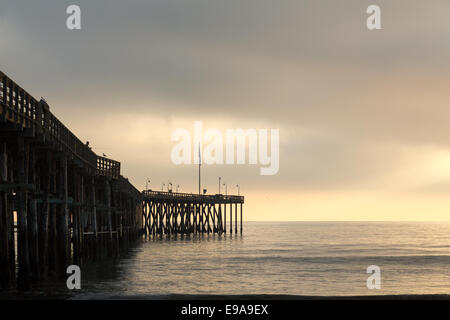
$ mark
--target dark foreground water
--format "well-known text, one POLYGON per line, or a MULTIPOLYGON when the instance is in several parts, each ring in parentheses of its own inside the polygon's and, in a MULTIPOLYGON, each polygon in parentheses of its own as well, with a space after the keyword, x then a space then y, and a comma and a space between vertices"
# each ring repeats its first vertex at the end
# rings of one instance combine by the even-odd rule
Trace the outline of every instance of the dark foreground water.
MULTIPOLYGON (((450 223, 372 223, 300 222, 290 223, 249 222, 244 224, 244 235, 211 236, 147 240, 134 247, 122 259, 86 265, 82 269, 82 289, 76 292, 69 292, 65 287, 65 283, 49 283, 19 297, 41 297, 87 299, 96 298, 164 298, 171 295, 233 295, 278 294, 316 296, 417 294, 450 294, 450 223), (366 270, 369 265, 378 265, 381 269, 381 290, 368 290, 366 283, 367 275, 366 270)), ((3 292, 2 296, 13 297, 14 293, 3 292)))

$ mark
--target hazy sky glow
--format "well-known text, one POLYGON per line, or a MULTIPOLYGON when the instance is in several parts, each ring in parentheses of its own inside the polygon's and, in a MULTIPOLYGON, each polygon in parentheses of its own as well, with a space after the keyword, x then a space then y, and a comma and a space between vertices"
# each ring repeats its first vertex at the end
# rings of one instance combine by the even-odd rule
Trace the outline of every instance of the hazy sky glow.
POLYGON ((122 173, 142 190, 147 176, 151 179, 150 187, 158 190, 170 180, 185 192, 195 192, 197 188, 197 170, 195 166, 174 166, 170 159, 172 131, 178 128, 192 129, 194 120, 202 120, 205 128, 280 128, 280 170, 276 176, 259 176, 259 166, 229 165, 204 167, 204 188, 217 193, 219 175, 228 183, 228 193, 237 193, 236 183, 240 183, 242 193, 246 196, 245 215, 247 220, 450 220, 450 214, 450 107, 450 39, 449 0, 417 1, 410 0, 376 1, 382 10, 382 30, 368 31, 365 24, 367 6, 374 1, 278 0, 198 0, 10 1, 0 0, 0 69, 14 79, 36 98, 45 97, 55 115, 83 140, 89 140, 95 151, 122 162, 122 173), (82 31, 70 31, 65 28, 66 6, 77 3, 82 12, 82 31))

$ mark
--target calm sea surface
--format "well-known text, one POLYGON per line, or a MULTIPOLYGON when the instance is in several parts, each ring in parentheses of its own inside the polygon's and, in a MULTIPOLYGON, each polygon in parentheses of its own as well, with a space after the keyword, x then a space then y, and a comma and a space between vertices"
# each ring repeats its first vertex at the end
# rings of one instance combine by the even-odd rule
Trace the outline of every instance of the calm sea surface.
POLYGON ((64 283, 53 283, 33 291, 33 295, 80 298, 116 298, 121 297, 158 298, 174 294, 191 294, 195 295, 214 294, 278 294, 334 296, 340 295, 421 294, 450 294, 450 223, 425 223, 293 222, 286 223, 274 222, 246 222, 243 235, 210 236, 147 240, 134 247, 122 259, 87 265, 82 268, 82 289, 75 293, 68 293, 64 283), (378 265, 381 269, 381 290, 368 290, 366 284, 367 275, 366 270, 369 265, 378 265))

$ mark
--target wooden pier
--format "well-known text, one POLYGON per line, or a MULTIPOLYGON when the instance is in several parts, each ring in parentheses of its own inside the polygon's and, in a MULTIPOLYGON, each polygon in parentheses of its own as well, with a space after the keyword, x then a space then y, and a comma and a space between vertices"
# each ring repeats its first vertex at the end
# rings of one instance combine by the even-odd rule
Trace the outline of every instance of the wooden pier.
POLYGON ((233 205, 234 207, 235 223, 234 225, 235 233, 238 234, 238 204, 240 209, 239 217, 240 221, 239 226, 240 233, 242 233, 242 205, 244 202, 244 197, 240 196, 216 194, 217 195, 202 195, 186 193, 161 192, 157 191, 145 190, 143 196, 144 233, 147 235, 161 235, 185 234, 214 233, 221 234, 227 232, 227 226, 226 222, 227 214, 227 205, 229 208, 229 230, 232 235, 233 231, 233 205))
POLYGON ((165 235, 195 233, 226 233, 227 206, 229 206, 229 232, 233 233, 233 205, 234 209, 234 232, 238 233, 238 204, 240 209, 240 232, 242 232, 242 207, 244 196, 204 195, 148 191, 139 192, 122 174, 120 162, 96 155, 87 143, 83 143, 52 114, 46 101, 35 99, 0 70, 0 288, 16 287, 27 290, 32 284, 49 277, 66 277, 66 269, 70 264, 82 265, 85 260, 119 256, 121 251, 143 235, 165 235))
POLYGON ((32 283, 50 276, 64 277, 68 265, 73 264, 81 265, 84 259, 118 255, 120 246, 126 246, 138 237, 142 228, 141 193, 120 175, 120 163, 116 161, 96 155, 87 144, 83 143, 52 114, 48 105, 44 100, 38 101, 0 71, 0 287, 10 287, 16 284, 21 288, 27 288, 32 283))

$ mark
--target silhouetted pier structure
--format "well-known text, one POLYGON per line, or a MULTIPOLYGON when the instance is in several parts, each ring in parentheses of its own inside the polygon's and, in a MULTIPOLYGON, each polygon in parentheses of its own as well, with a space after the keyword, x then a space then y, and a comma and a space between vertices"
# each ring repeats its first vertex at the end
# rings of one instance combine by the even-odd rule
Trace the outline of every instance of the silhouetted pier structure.
POLYGON ((44 100, 38 101, 0 71, 0 287, 8 287, 14 285, 17 280, 18 287, 25 288, 33 282, 51 276, 65 276, 67 266, 71 264, 82 265, 82 259, 116 255, 120 245, 126 246, 138 237, 142 228, 141 193, 120 175, 120 163, 95 154, 88 145, 83 143, 52 114, 48 105, 44 100))
POLYGON ((221 234, 227 232, 226 220, 227 216, 227 207, 229 207, 229 221, 230 225, 229 230, 232 235, 233 231, 233 205, 234 207, 234 225, 235 233, 238 233, 238 204, 240 209, 239 218, 240 220, 239 229, 242 234, 242 205, 244 202, 244 196, 226 195, 219 194, 213 195, 202 195, 187 193, 161 192, 157 191, 145 190, 143 196, 144 232, 147 235, 165 235, 181 234, 216 233, 221 234))
POLYGON ((82 265, 84 260, 115 256, 143 234, 164 235, 195 233, 226 233, 226 208, 229 204, 230 222, 230 233, 233 225, 232 208, 234 204, 235 234, 238 229, 238 203, 240 207, 240 229, 242 233, 242 207, 244 196, 207 195, 146 191, 140 192, 122 175, 120 162, 96 155, 87 144, 82 142, 52 114, 46 101, 35 99, 6 75, 0 71, 0 289, 15 286, 25 289, 33 283, 49 277, 67 277, 66 270, 70 264, 82 265))

